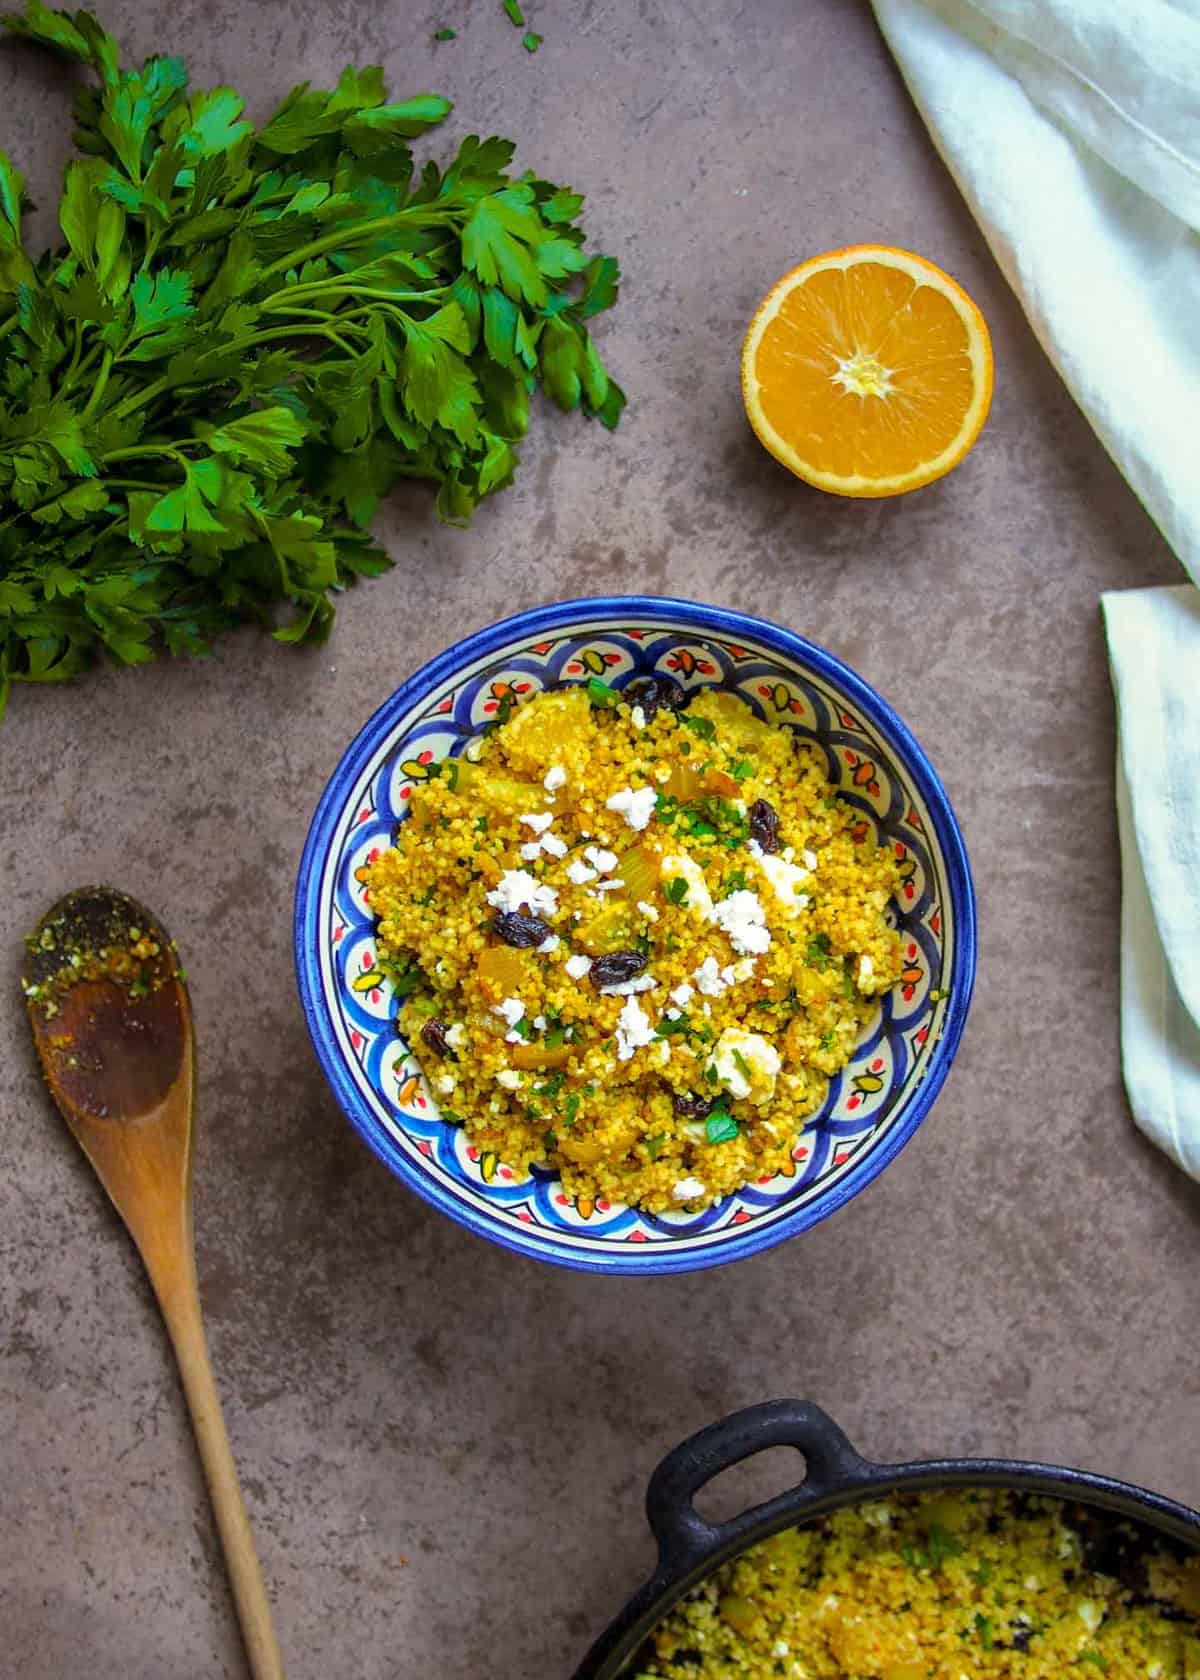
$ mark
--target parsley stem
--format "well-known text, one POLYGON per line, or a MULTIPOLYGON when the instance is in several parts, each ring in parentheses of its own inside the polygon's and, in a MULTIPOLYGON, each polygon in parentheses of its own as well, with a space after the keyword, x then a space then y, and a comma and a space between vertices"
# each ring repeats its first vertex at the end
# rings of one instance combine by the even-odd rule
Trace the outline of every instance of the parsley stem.
POLYGON ((106 463, 122 460, 145 458, 157 458, 168 457, 187 469, 188 464, 187 459, 180 450, 168 444, 132 446, 108 452, 100 458, 106 463))
POLYGON ((438 212, 409 209, 387 215, 351 223, 291 251, 263 270, 259 277, 260 281, 274 274, 288 271, 310 259, 347 244, 358 244, 374 234, 387 232, 406 223, 419 225, 437 226, 461 216, 461 210, 446 210, 438 212))
POLYGON ((106 347, 104 351, 100 370, 90 397, 80 417, 81 425, 86 425, 94 413, 108 382, 114 358, 112 348, 106 347))

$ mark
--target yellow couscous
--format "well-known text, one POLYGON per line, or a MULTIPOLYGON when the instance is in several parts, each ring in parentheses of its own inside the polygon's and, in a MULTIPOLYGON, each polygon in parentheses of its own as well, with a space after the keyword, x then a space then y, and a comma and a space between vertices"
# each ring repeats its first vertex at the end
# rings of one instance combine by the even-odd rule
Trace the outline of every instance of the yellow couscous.
POLYGON ((885 913, 898 881, 892 853, 851 833, 859 815, 834 794, 821 754, 785 728, 766 724, 734 694, 705 689, 689 701, 669 679, 649 679, 621 694, 599 683, 537 694, 415 790, 394 845, 363 871, 377 919, 379 955, 404 997, 398 1024, 417 1054, 442 1114, 465 1125, 473 1144, 520 1170, 546 1162, 576 1199, 691 1211, 785 1167, 806 1117, 819 1107, 831 1075, 847 1064, 863 1024, 900 973, 900 941, 885 913))
POLYGON ((785 1531, 722 1567, 660 1624, 629 1671, 629 1680, 1066 1680, 1200 1680, 1200 1556, 1173 1556, 1142 1530, 1059 1500, 990 1489, 902 1496, 853 1507, 814 1525, 785 1531))

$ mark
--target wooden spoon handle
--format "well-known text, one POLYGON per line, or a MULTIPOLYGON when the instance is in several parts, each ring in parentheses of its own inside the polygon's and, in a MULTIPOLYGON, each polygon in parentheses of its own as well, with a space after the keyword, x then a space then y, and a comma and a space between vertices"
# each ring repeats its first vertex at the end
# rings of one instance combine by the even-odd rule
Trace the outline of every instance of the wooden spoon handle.
POLYGON ((224 1420, 204 1333, 190 1235, 178 1245, 183 1252, 168 1258, 143 1251, 177 1359, 222 1544, 244 1643, 254 1680, 285 1680, 283 1664, 239 1479, 224 1420))

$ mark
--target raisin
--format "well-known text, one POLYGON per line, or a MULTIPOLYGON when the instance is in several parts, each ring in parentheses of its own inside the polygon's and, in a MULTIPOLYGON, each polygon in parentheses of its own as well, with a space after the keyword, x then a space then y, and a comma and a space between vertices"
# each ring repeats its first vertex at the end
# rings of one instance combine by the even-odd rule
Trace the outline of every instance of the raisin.
POLYGON ((1028 1653, 1035 1630, 1030 1624, 1013 1624, 1011 1631, 1010 1645, 1013 1650, 1028 1653))
POLYGON ((675 1114, 681 1118, 699 1120, 706 1118, 716 1102, 716 1098, 693 1094, 683 1094, 672 1092, 672 1103, 675 1114))
POLYGON ((447 1039, 447 1028, 440 1019, 431 1018, 422 1025, 420 1036, 424 1044, 440 1058, 454 1058, 447 1039))
POLYGON ((776 853, 780 850, 779 819, 776 810, 767 800, 760 798, 755 801, 749 812, 749 836, 767 853, 776 853))
POLYGON ((640 706, 648 723, 662 707, 676 712, 686 704, 686 695, 682 687, 672 679, 665 677, 653 677, 632 683, 625 693, 625 698, 633 705, 640 706))
POLYGON ((517 948, 529 948, 539 946, 552 932, 551 927, 539 918, 515 912, 504 912, 496 916, 493 926, 495 932, 504 943, 517 948))
POLYGON ((607 986, 624 983, 638 976, 645 968, 647 959, 644 951, 626 950, 598 957, 592 963, 590 977, 597 989, 607 986))

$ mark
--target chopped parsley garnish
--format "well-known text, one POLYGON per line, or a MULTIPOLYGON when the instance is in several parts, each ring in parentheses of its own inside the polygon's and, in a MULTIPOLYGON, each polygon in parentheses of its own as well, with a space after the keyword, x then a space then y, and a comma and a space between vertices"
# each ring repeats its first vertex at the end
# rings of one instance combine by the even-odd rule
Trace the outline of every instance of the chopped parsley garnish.
POLYGON ((843 992, 848 1001, 854 1001, 856 993, 853 977, 848 970, 843 972, 843 992))
POLYGON ((413 994, 423 983, 423 975, 418 965, 412 959, 407 959, 398 966, 380 963, 392 981, 394 989, 398 997, 405 998, 413 994))
POLYGON ((457 32, 455 29, 446 27, 435 31, 432 39, 436 42, 446 42, 457 38, 457 32))
POLYGON ((452 1125, 459 1125, 463 1124, 462 1117, 458 1112, 448 1108, 442 1107, 439 1112, 439 1117, 445 1122, 452 1125))
POLYGON ((939 1569, 946 1559, 963 1554, 964 1546, 941 1525, 934 1523, 927 1535, 928 1545, 924 1550, 908 1546, 901 1547, 901 1554, 911 1567, 925 1569, 939 1569))
POLYGON ((548 1154, 556 1149, 558 1141, 557 1134, 552 1130, 547 1130, 543 1135, 543 1145, 548 1154))
POLYGON ((524 1039, 528 1041, 533 1037, 533 1029, 532 1024, 528 1017, 523 1017, 514 1024, 513 1030, 524 1039))
POLYGON ((482 815, 476 818, 474 826, 476 832, 481 833, 488 833, 488 819, 486 815, 482 815))
POLYGON ((664 895, 671 904, 682 907, 688 902, 689 884, 685 878, 678 876, 671 879, 664 888, 664 895))
POLYGON ((662 821, 669 824, 673 821, 679 810, 679 802, 676 797, 660 792, 656 796, 655 815, 662 821))
POLYGON ((819 1042, 819 1048, 824 1051, 830 1051, 835 1048, 836 1040, 835 1032, 829 1031, 820 1035, 819 1042))
POLYGON ((427 906, 434 902, 436 895, 436 886, 431 886, 424 894, 419 897, 418 902, 423 906, 427 906))
POLYGON ((618 705, 619 697, 615 691, 606 684, 593 677, 586 682, 586 693, 591 704, 598 708, 612 708, 618 705))
POLYGON ((1104 1673, 1108 1673, 1108 1664, 1104 1657, 1097 1651, 1091 1649, 1079 1652, 1077 1660, 1081 1663, 1085 1663, 1098 1668, 1104 1673))
POLYGON ((991 1651, 994 1645, 994 1627, 991 1619, 981 1613, 976 1613, 974 1620, 974 1626, 979 1635, 984 1650, 991 1651))
POLYGON ((715 1067, 709 1065, 704 1070, 704 1076, 708 1084, 716 1086, 719 1082, 719 1075, 715 1067))
POLYGON ((518 0, 502 0, 503 8, 510 21, 515 27, 523 28, 526 21, 523 10, 518 0))
POLYGON ((560 1048, 566 1040, 566 1028, 561 1025, 553 1025, 545 1034, 544 1043, 547 1048, 560 1048))
POLYGON ((543 1096, 553 1100, 558 1096, 565 1082, 565 1074, 556 1071, 548 1080, 541 1084, 533 1087, 533 1095, 543 1096))
POLYGON ((738 1122, 728 1112, 721 1110, 713 1110, 705 1120, 705 1131, 708 1144, 715 1144, 735 1139, 739 1134, 738 1122))
POLYGON ((831 941, 828 935, 822 932, 815 935, 808 943, 806 950, 806 963, 822 972, 828 965, 828 961, 832 948, 831 941))
POLYGON ((710 719, 684 712, 679 715, 679 721, 700 738, 708 742, 714 741, 716 737, 716 727, 710 719))
POLYGON ((646 1138, 645 1143, 646 1150, 651 1160, 656 1160, 662 1152, 666 1142, 666 1134, 655 1134, 646 1138))
POLYGON ((746 889, 747 885, 747 876, 745 871, 740 869, 731 872, 724 880, 724 889, 727 894, 746 889))
POLYGON ((730 772, 738 782, 746 781, 754 773, 754 766, 752 760, 743 759, 734 762, 730 767, 730 772))
POLYGON ((526 33, 523 38, 523 45, 528 53, 535 54, 545 38, 541 35, 531 31, 526 33))
POLYGON ((656 1037, 665 1038, 687 1034, 691 1029, 689 1019, 686 1014, 681 1014, 676 1018, 664 1018, 660 1020, 656 1029, 656 1037))
POLYGON ((566 1098, 564 1108, 564 1123, 567 1128, 571 1127, 577 1117, 581 1104, 580 1095, 576 1092, 569 1092, 566 1098))
POLYGON ((743 1055, 734 1047, 731 1052, 737 1069, 748 1083, 752 1083, 753 1077, 752 1070, 743 1055))
POLYGON ((975 1571, 975 1580, 980 1585, 987 1585, 991 1578, 992 1568, 990 1560, 986 1559, 981 1560, 975 1571))

